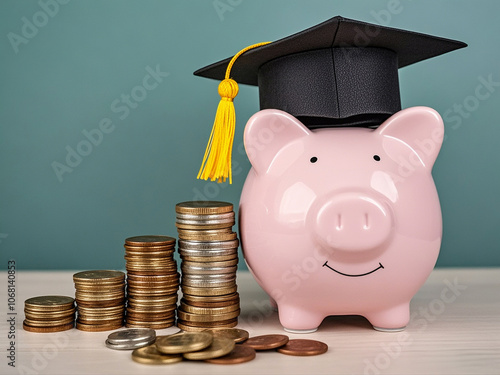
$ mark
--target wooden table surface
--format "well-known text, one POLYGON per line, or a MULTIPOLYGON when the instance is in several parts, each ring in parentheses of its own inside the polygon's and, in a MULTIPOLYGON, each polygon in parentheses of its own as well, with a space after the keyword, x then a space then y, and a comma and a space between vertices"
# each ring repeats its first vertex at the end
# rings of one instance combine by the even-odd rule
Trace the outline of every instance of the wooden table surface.
MULTIPOLYGON (((242 310, 238 327, 249 331, 251 336, 273 333, 285 333, 291 338, 309 338, 327 343, 330 349, 323 355, 311 357, 293 357, 274 352, 258 352, 255 361, 228 366, 189 361, 160 366, 142 365, 132 361, 130 351, 117 351, 105 348, 104 342, 110 332, 84 332, 74 329, 65 332, 45 334, 26 332, 22 328, 24 300, 32 296, 58 294, 73 296, 72 271, 17 271, 16 276, 16 293, 15 368, 9 366, 9 319, 14 315, 7 315, 7 272, 0 273, 0 335, 1 339, 0 374, 226 374, 455 374, 500 374, 500 269, 435 269, 411 303, 412 320, 406 330, 398 333, 376 332, 364 318, 355 316, 329 317, 324 320, 317 332, 303 335, 286 333, 282 329, 276 312, 271 309, 266 296, 248 272, 239 272, 237 278, 242 310)), ((156 331, 158 336, 178 332, 176 327, 156 331)))

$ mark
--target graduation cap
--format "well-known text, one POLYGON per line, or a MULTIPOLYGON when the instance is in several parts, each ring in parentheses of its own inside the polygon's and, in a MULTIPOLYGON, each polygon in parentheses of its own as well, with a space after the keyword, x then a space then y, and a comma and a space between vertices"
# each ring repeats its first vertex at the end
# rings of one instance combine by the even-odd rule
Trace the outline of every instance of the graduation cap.
POLYGON ((231 183, 231 170, 230 161, 235 118, 232 100, 236 96, 238 89, 236 82, 259 87, 260 109, 272 108, 283 110, 294 116, 310 129, 338 126, 363 126, 376 127, 401 109, 398 69, 467 46, 462 42, 414 32, 376 25, 337 16, 317 25, 274 42, 261 43, 247 47, 234 56, 197 70, 194 75, 220 80, 219 93, 222 98, 198 178, 224 181, 228 176, 231 183))

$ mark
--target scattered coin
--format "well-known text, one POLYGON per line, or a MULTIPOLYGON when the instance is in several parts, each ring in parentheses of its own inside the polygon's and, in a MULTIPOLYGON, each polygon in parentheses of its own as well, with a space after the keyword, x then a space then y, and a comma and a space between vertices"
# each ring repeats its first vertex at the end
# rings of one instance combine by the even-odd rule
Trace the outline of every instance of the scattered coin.
POLYGON ((251 347, 257 351, 275 349, 283 346, 289 341, 289 337, 285 335, 279 334, 267 334, 269 335, 264 335, 251 337, 245 341, 242 345, 245 345, 251 347))
POLYGON ((209 332, 215 337, 216 337, 220 336, 230 338, 236 343, 240 343, 245 341, 249 338, 249 334, 248 331, 242 329, 234 328, 213 328, 206 330, 209 332))
POLYGON ((156 338, 156 334, 153 329, 145 328, 135 328, 133 329, 127 329, 114 332, 109 335, 107 339, 110 343, 115 344, 119 344, 132 342, 139 341, 151 340, 156 338))
POLYGON ((208 347, 202 350, 183 353, 184 358, 191 360, 205 360, 220 357, 228 354, 235 348, 235 343, 232 339, 224 337, 213 337, 212 342, 208 347))
POLYGON ((136 341, 128 343, 114 344, 110 343, 107 339, 105 342, 106 347, 116 350, 132 350, 150 345, 154 343, 155 339, 151 339, 153 340, 140 341, 136 341))
POLYGON ((182 361, 183 360, 183 356, 179 354, 169 354, 171 355, 164 354, 158 351, 156 345, 153 344, 151 345, 136 349, 132 353, 132 359, 138 363, 147 364, 153 364, 157 365, 164 364, 170 364, 182 361))
POLYGON ((253 360, 256 356, 256 351, 252 348, 247 346, 241 345, 235 345, 234 349, 228 354, 224 356, 216 358, 208 359, 204 361, 215 364, 221 364, 225 365, 242 363, 247 362, 253 360))
POLYGON ((307 339, 293 339, 288 341, 285 345, 276 350, 281 353, 294 356, 312 356, 322 354, 327 352, 328 348, 327 344, 319 341, 307 339))
POLYGON ((172 354, 185 353, 197 351, 207 348, 212 344, 213 336, 207 332, 181 332, 171 335, 158 337, 156 341, 156 346, 161 353, 168 354, 172 354))

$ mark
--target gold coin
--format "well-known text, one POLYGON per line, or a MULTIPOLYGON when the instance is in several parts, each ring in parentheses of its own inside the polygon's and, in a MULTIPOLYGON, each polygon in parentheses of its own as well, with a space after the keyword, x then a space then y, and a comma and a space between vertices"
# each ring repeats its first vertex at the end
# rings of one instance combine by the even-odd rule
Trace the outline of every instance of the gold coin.
POLYGON ((236 328, 211 328, 206 330, 211 333, 214 337, 220 336, 232 339, 235 343, 240 343, 246 341, 249 337, 249 332, 245 330, 236 328))
POLYGON ((220 281, 214 281, 200 280, 184 278, 182 282, 183 287, 188 286, 188 287, 211 288, 220 288, 227 287, 236 286, 236 280, 220 281))
POLYGON ((86 281, 91 282, 104 282, 102 281, 111 282, 122 281, 125 279, 125 275, 122 271, 104 270, 93 270, 87 271, 79 272, 73 275, 74 282, 80 282, 78 281, 84 282, 86 281))
POLYGON ((179 309, 185 312, 195 314, 205 314, 212 315, 223 314, 239 310, 240 306, 239 303, 221 307, 202 307, 192 306, 181 302, 179 309))
POLYGON ((199 306, 194 304, 195 302, 202 303, 212 303, 234 301, 239 301, 239 292, 235 292, 230 294, 225 295, 213 296, 208 296, 204 295, 200 296, 196 295, 183 294, 183 299, 189 304, 196 306, 199 306))
POLYGON ((196 220, 200 221, 221 220, 234 219, 235 217, 235 211, 225 213, 221 214, 190 214, 176 213, 176 220, 196 220))
POLYGON ((176 239, 172 237, 159 235, 145 235, 141 236, 128 237, 125 241, 125 245, 136 246, 161 246, 172 245, 176 243, 176 239))
POLYGON ((123 305, 118 305, 120 306, 107 307, 103 307, 97 308, 78 306, 78 312, 81 313, 91 314, 97 312, 103 314, 111 314, 118 313, 122 311, 123 311, 124 307, 123 305))
POLYGON ((184 358, 191 360, 203 360, 215 358, 223 356, 230 353, 234 349, 235 345, 235 341, 229 338, 216 336, 214 337, 210 346, 205 349, 193 352, 189 352, 183 353, 184 358))
POLYGON ((127 313, 163 313, 173 311, 175 311, 177 307, 176 303, 171 305, 163 306, 128 306, 127 309, 127 313))
POLYGON ((157 245, 149 246, 137 246, 125 244, 124 247, 127 250, 144 253, 155 252, 173 252, 171 251, 175 249, 175 243, 173 243, 169 245, 165 245, 155 246, 157 245))
POLYGON ((172 335, 164 336, 158 336, 156 340, 156 346, 159 351, 166 354, 177 354, 198 351, 207 348, 212 342, 212 336, 209 332, 199 333, 180 332, 172 335))
POLYGON ((206 296, 225 295, 233 293, 237 291, 237 286, 221 287, 192 287, 182 285, 182 292, 190 295, 201 296, 206 296))
POLYGON ((55 319, 64 317, 69 316, 75 313, 76 311, 76 306, 71 309, 60 311, 39 311, 35 310, 33 311, 25 308, 24 311, 26 316, 29 316, 38 319, 55 319))
POLYGON ((25 300, 25 308, 28 308, 32 310, 43 311, 58 311, 62 310, 71 309, 74 305, 74 298, 71 297, 55 295, 55 296, 52 295, 48 296, 43 296, 33 297, 25 300))
POLYGON ((204 331, 208 328, 217 328, 221 327, 230 328, 234 327, 238 324, 237 319, 229 321, 226 321, 222 323, 218 322, 206 323, 197 323, 185 322, 181 320, 177 320, 177 327, 187 332, 199 332, 204 331))
POLYGON ((187 240, 198 241, 202 242, 215 241, 225 241, 232 240, 237 238, 237 234, 235 231, 231 233, 209 234, 183 234, 179 233, 179 238, 181 238, 187 240))
POLYGON ((186 322, 207 322, 222 321, 232 319, 238 317, 240 313, 240 309, 226 313, 223 313, 214 315, 208 314, 202 314, 190 313, 180 310, 177 311, 178 318, 186 322))
POLYGON ((236 263, 237 261, 237 257, 238 257, 237 253, 231 255, 209 256, 196 256, 188 255, 181 253, 180 257, 183 261, 202 262, 218 262, 234 260, 236 259, 236 263))
POLYGON ((129 328, 148 328, 157 330, 162 329, 168 328, 174 326, 175 319, 174 319, 164 322, 152 322, 134 323, 127 321, 126 323, 126 327, 129 328))
POLYGON ((81 323, 77 320, 76 324, 76 328, 83 331, 92 332, 99 332, 117 329, 122 327, 124 325, 123 321, 121 321, 111 324, 112 323, 106 324, 100 324, 92 325, 81 323))
POLYGON ((106 285, 107 286, 101 285, 91 285, 85 286, 79 285, 75 285, 75 290, 80 292, 97 293, 101 294, 104 293, 112 293, 114 292, 123 290, 125 286, 125 283, 120 283, 122 284, 117 284, 112 286, 106 285))
POLYGON ((49 321, 43 320, 36 320, 25 318, 24 323, 32 327, 47 327, 60 326, 71 323, 75 320, 75 316, 72 316, 67 318, 49 321))
POLYGON ((43 333, 61 332, 64 331, 74 328, 74 322, 73 322, 63 325, 51 327, 34 327, 30 326, 23 322, 23 329, 30 332, 43 333))
POLYGON ((129 296, 128 298, 128 302, 130 303, 142 305, 142 304, 147 305, 168 305, 174 303, 176 303, 178 298, 177 294, 174 294, 170 296, 157 296, 149 298, 141 297, 137 296, 129 296))
POLYGON ((111 300, 98 301, 94 301, 78 300, 77 298, 77 303, 78 307, 97 308, 113 307, 118 306, 123 306, 125 302, 125 298, 121 298, 117 299, 111 300))
POLYGON ((156 346, 157 345, 153 344, 148 346, 136 349, 132 353, 132 359, 137 362, 143 364, 169 364, 179 362, 183 360, 182 355, 167 355, 162 353, 158 351, 156 346))
POLYGON ((129 274, 127 276, 127 280, 130 281, 153 282, 167 282, 173 279, 178 279, 180 275, 177 271, 173 274, 161 275, 145 276, 129 274))
POLYGON ((233 205, 232 203, 217 201, 188 201, 179 203, 175 206, 176 213, 185 214, 198 214, 203 215, 216 214, 220 214, 229 212, 233 211, 233 205))
POLYGON ((237 239, 229 241, 217 241, 205 242, 184 240, 180 239, 179 242, 179 249, 190 250, 206 250, 229 249, 239 248, 239 240, 237 239))

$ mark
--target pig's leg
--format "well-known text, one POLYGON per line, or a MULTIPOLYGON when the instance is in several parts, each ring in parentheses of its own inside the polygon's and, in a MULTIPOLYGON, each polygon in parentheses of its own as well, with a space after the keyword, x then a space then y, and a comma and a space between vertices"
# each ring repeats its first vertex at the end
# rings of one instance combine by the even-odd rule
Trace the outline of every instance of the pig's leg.
POLYGON ((282 304, 278 306, 278 312, 280 321, 285 331, 293 333, 311 333, 316 331, 324 318, 324 316, 315 312, 309 311, 296 306, 282 305, 282 304))
POLYGON ((386 309, 369 313, 364 315, 370 322, 376 330, 383 331, 400 331, 404 330, 409 321, 410 317, 409 310, 409 302, 408 302, 386 309))
POLYGON ((272 310, 276 312, 277 310, 278 312, 278 306, 275 300, 271 297, 269 297, 270 302, 272 310))

